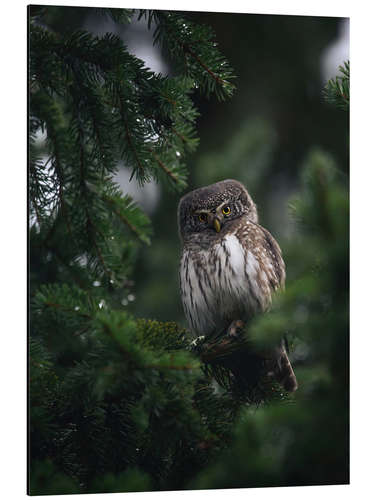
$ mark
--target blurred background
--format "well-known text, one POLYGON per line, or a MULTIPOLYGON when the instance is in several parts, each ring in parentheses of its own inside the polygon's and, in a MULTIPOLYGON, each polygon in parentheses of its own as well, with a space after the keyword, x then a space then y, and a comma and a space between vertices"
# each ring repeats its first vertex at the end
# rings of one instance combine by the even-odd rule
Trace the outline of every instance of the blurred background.
MULTIPOLYGON (((185 16, 197 23, 210 25, 215 32, 219 48, 234 69, 236 90, 233 98, 225 102, 208 100, 197 91, 192 97, 200 115, 197 122, 200 144, 195 153, 185 158, 190 173, 188 190, 227 178, 234 178, 244 183, 258 206, 260 223, 269 229, 284 248, 293 237, 294 227, 288 206, 289 199, 299 189, 299 173, 310 152, 318 148, 332 156, 343 175, 348 176, 349 164, 348 135, 349 131, 348 114, 326 103, 323 97, 322 90, 328 79, 338 74, 338 67, 349 58, 349 20, 342 18, 190 12, 185 16)), ((179 198, 183 193, 176 194, 164 190, 163 186, 150 183, 141 188, 133 181, 129 183, 130 174, 125 165, 120 165, 116 179, 124 191, 131 194, 152 219, 154 230, 152 245, 141 249, 135 272, 135 284, 132 293, 122 299, 122 305, 140 317, 178 321, 182 326, 185 322, 179 296, 178 271, 180 250, 176 214, 179 198)), ((149 30, 144 20, 138 21, 136 15, 129 26, 118 24, 100 14, 96 9, 60 7, 49 7, 48 23, 57 33, 85 29, 99 36, 111 31, 120 36, 128 47, 129 51, 144 61, 146 66, 157 73, 174 74, 173 64, 158 46, 153 45, 153 29, 149 30)), ((287 276, 294 271, 286 252, 287 276)))

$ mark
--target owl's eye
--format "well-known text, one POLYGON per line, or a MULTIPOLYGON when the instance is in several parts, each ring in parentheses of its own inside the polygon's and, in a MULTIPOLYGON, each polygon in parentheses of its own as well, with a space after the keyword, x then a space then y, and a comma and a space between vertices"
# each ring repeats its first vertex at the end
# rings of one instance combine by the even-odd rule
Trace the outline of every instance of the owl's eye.
POLYGON ((200 222, 207 222, 207 215, 206 213, 202 213, 200 214, 199 214, 198 218, 200 222))
POLYGON ((229 215, 231 213, 231 209, 229 205, 225 205, 222 209, 223 216, 224 215, 229 215))

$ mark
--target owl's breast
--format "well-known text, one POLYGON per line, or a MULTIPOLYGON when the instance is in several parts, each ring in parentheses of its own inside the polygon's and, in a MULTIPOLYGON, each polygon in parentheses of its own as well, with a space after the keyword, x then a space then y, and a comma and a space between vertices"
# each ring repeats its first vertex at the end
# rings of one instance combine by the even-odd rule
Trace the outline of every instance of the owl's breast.
POLYGON ((266 277, 263 272, 256 256, 250 249, 243 246, 238 238, 235 234, 227 234, 220 244, 214 246, 211 257, 212 262, 211 269, 213 273, 216 287, 216 294, 223 316, 233 319, 239 319, 234 315, 238 314, 240 319, 246 319, 258 311, 263 310, 268 306, 269 297, 268 296, 270 291, 267 282, 266 277))
POLYGON ((214 311, 216 302, 215 295, 215 286, 209 268, 209 250, 202 250, 184 249, 180 264, 180 288, 182 301, 186 318, 189 324, 190 329, 199 334, 206 334, 214 330, 216 326, 214 311))
POLYGON ((271 291, 268 282, 255 254, 243 246, 235 234, 227 234, 224 238, 207 249, 197 248, 185 248, 181 259, 180 272, 180 283, 182 299, 186 317, 192 330, 199 334, 207 335, 211 332, 225 327, 234 319, 247 319, 258 311, 266 309, 270 303, 271 291))

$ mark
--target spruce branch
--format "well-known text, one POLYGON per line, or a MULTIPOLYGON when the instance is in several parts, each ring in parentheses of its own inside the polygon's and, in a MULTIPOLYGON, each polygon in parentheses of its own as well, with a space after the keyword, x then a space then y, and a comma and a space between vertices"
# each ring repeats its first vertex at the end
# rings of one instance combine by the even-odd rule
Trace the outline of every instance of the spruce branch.
POLYGON ((50 97, 44 91, 40 91, 33 97, 32 106, 33 113, 37 113, 47 132, 47 144, 49 151, 49 158, 43 165, 39 165, 38 162, 34 162, 31 167, 31 173, 41 189, 40 181, 39 183, 36 177, 38 168, 45 174, 43 180, 45 187, 49 192, 49 204, 56 203, 54 199, 56 194, 58 202, 66 222, 68 230, 71 234, 71 228, 68 211, 66 206, 63 188, 65 182, 64 175, 64 162, 68 159, 63 157, 66 150, 66 131, 61 108, 58 102, 50 97), (53 170, 54 174, 48 178, 45 173, 49 164, 53 170), (54 177, 57 183, 57 190, 53 184, 54 177))
POLYGON ((162 169, 171 179, 176 185, 179 184, 180 181, 179 180, 173 172, 165 165, 154 151, 153 152, 151 148, 149 148, 149 150, 156 160, 158 164, 162 169))
POLYGON ((44 304, 48 307, 60 310, 64 312, 66 312, 79 316, 83 318, 92 320, 92 316, 88 314, 78 311, 75 307, 74 309, 66 306, 66 305, 53 302, 46 301, 44 304))
POLYGON ((213 32, 209 27, 195 24, 182 17, 180 13, 170 12, 141 10, 139 16, 148 19, 148 26, 156 25, 154 33, 154 43, 161 43, 164 48, 169 51, 172 57, 183 67, 186 74, 198 83, 197 87, 208 96, 214 92, 220 101, 231 96, 235 87, 230 81, 234 78, 232 70, 217 49, 213 32))
POLYGON ((140 241, 149 245, 151 241, 149 237, 151 232, 149 219, 134 203, 129 195, 122 196, 115 192, 111 194, 102 194, 102 199, 116 215, 134 234, 140 241))
POLYGON ((87 209, 86 208, 87 226, 87 231, 91 238, 91 240, 97 255, 101 263, 103 269, 108 278, 109 281, 113 280, 113 276, 111 272, 107 266, 104 260, 103 255, 94 235, 95 235, 95 228, 89 214, 87 209))
POLYGON ((135 148, 132 141, 127 121, 125 119, 125 122, 126 138, 134 157, 138 168, 137 172, 137 168, 133 168, 133 170, 131 174, 130 181, 131 181, 135 173, 137 173, 139 179, 142 181, 144 177, 144 168, 135 148))
MULTIPOLYGON (((116 150, 113 143, 117 133, 123 137, 121 149, 123 160, 133 166, 132 177, 137 173, 137 180, 142 184, 153 177, 157 180, 159 176, 152 165, 155 159, 146 146, 147 142, 156 142, 159 147, 168 139, 172 127, 184 137, 181 148, 191 151, 195 149, 197 142, 194 136, 193 124, 197 114, 188 95, 193 85, 193 79, 162 77, 146 70, 138 59, 128 54, 118 38, 108 35, 102 38, 93 37, 82 31, 74 33, 65 40, 60 41, 51 35, 45 36, 37 29, 34 34, 43 50, 34 64, 34 72, 47 92, 58 92, 62 96, 70 94, 73 101, 80 105, 80 118, 86 126, 90 125, 94 139, 93 153, 104 172, 113 172, 115 165, 115 158, 113 154, 116 150), (52 51, 53 58, 59 59, 60 65, 66 68, 64 75, 56 74, 57 82, 44 78, 41 57, 46 57, 47 43, 52 51), (110 134, 105 132, 112 129, 115 133, 110 134), (108 45, 113 50, 108 54, 108 45), (133 120, 138 112, 139 119, 133 120), (77 102, 77 95, 82 100, 77 102), (104 51, 100 58, 100 51, 104 51)), ((176 160, 176 173, 180 168, 178 155, 176 160)), ((181 188, 184 184, 173 182, 171 184, 181 188)), ((177 143, 173 140, 170 145, 176 150, 177 143)), ((158 154, 159 159, 166 166, 166 161, 158 154)))
POLYGON ((223 87, 229 85, 229 82, 221 78, 210 69, 201 59, 192 49, 189 45, 185 43, 181 43, 181 44, 183 51, 191 55, 206 72, 218 83, 223 87))
POLYGON ((87 288, 86 285, 78 275, 70 264, 62 254, 60 250, 57 246, 50 243, 50 239, 53 233, 56 229, 57 224, 53 224, 45 239, 44 239, 42 243, 48 251, 50 251, 55 257, 59 263, 63 265, 64 269, 66 269, 68 273, 76 284, 90 296, 90 292, 87 288))
POLYGON ((176 134, 183 143, 187 144, 188 142, 187 138, 179 132, 176 128, 172 127, 172 130, 174 134, 176 134))
POLYGON ((327 102, 336 106, 344 110, 349 110, 350 98, 350 65, 349 61, 345 61, 343 66, 339 66, 339 71, 342 75, 337 76, 333 79, 330 79, 327 83, 323 91, 324 96, 327 102))
POLYGON ((42 227, 42 221, 41 216, 39 212, 38 205, 36 202, 34 198, 31 199, 32 206, 34 210, 38 224, 39 228, 42 227))
POLYGON ((86 175, 86 157, 84 145, 84 133, 80 125, 79 117, 78 116, 79 130, 78 139, 80 155, 79 159, 80 183, 80 190, 83 200, 83 204, 86 221, 85 225, 87 232, 87 234, 92 244, 102 266, 102 268, 107 276, 109 281, 112 279, 112 275, 105 262, 100 248, 97 242, 96 234, 99 234, 104 241, 104 237, 99 228, 96 227, 91 217, 88 207, 89 203, 92 199, 87 188, 86 175))

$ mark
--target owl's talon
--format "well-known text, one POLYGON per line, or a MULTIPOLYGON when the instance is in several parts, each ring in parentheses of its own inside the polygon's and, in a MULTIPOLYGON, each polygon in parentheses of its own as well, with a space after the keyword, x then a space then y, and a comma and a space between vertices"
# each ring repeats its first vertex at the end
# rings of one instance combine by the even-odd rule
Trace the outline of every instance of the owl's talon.
POLYGON ((230 337, 238 337, 245 325, 245 323, 241 320, 234 320, 230 325, 227 331, 227 335, 230 337))

